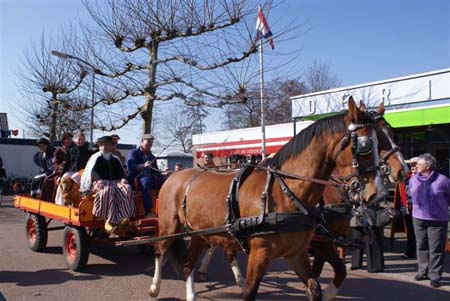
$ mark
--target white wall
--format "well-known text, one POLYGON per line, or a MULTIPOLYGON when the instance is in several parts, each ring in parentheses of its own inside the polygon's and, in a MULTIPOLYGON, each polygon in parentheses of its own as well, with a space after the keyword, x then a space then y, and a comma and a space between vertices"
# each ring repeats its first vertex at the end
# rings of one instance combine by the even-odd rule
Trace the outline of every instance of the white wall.
POLYGON ((4 144, 0 144, 0 156, 3 160, 3 168, 5 168, 8 178, 17 177, 30 177, 36 175, 39 171, 39 167, 34 164, 33 159, 34 154, 38 151, 37 147, 33 145, 24 145, 4 144))

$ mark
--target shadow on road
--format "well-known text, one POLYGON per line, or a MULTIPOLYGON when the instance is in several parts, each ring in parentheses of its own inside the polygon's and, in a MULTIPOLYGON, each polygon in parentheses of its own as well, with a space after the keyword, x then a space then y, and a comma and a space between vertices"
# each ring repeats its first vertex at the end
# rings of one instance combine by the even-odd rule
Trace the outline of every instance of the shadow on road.
POLYGON ((19 286, 28 286, 45 285, 60 284, 64 283, 68 281, 75 281, 94 280, 102 278, 95 275, 75 275, 67 270, 57 269, 45 269, 47 270, 29 271, 25 272, 19 271, 0 271, 0 283, 15 283, 19 286))
POLYGON ((51 247, 46 247, 42 252, 42 253, 51 254, 63 254, 62 247, 58 246, 49 246, 51 247))

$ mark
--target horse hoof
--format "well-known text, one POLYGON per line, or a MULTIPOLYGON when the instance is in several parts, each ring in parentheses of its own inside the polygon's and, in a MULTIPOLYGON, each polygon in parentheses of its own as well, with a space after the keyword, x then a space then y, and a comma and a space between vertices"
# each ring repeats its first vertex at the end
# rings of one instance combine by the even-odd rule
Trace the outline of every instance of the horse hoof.
POLYGON ((156 298, 159 295, 160 289, 159 287, 153 284, 150 287, 148 292, 150 297, 152 298, 156 298))
POLYGON ((333 300, 336 296, 338 291, 338 287, 337 289, 333 282, 332 282, 328 284, 328 285, 323 292, 323 301, 329 301, 333 300))
POLYGON ((192 295, 194 296, 187 296, 186 301, 197 301, 196 295, 192 295))

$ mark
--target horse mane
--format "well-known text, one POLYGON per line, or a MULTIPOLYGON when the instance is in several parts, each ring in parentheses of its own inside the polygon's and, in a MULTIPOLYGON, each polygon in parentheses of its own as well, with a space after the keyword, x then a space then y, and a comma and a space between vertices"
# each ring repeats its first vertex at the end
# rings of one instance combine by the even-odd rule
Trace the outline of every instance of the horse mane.
POLYGON ((261 162, 262 167, 271 165, 279 169, 283 163, 291 157, 303 151, 310 143, 312 139, 320 137, 326 131, 332 134, 345 132, 347 129, 344 123, 344 117, 347 113, 346 111, 341 113, 321 119, 312 124, 297 134, 275 154, 273 158, 270 158, 261 162))

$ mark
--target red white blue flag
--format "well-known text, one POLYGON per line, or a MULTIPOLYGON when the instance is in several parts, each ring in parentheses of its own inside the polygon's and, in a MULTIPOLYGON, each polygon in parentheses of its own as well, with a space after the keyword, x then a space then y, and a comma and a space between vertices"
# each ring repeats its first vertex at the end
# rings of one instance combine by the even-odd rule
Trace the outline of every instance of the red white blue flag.
POLYGON ((272 32, 271 32, 266 19, 261 9, 259 9, 258 15, 256 23, 256 29, 257 31, 256 40, 258 40, 263 38, 268 39, 269 44, 273 51, 274 45, 272 37, 272 32))

